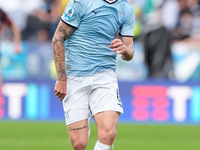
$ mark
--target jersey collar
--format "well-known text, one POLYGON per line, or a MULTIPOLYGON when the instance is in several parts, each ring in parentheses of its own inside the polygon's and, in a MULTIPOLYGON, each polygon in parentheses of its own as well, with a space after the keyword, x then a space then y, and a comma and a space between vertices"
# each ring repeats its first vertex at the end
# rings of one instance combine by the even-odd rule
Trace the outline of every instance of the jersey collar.
POLYGON ((106 2, 110 4, 112 4, 118 1, 119 0, 113 0, 111 1, 107 0, 103 0, 106 2))

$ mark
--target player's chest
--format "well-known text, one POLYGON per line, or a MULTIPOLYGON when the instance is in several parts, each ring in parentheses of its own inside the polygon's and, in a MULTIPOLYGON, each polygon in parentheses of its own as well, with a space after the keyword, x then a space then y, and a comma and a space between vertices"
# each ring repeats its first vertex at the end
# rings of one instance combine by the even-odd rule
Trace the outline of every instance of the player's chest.
POLYGON ((94 24, 99 22, 103 24, 107 24, 105 25, 111 24, 111 26, 121 26, 123 22, 124 18, 125 14, 124 16, 125 12, 124 11, 114 7, 105 6, 101 6, 99 7, 95 7, 89 10, 88 10, 83 19, 89 22, 93 22, 94 24))

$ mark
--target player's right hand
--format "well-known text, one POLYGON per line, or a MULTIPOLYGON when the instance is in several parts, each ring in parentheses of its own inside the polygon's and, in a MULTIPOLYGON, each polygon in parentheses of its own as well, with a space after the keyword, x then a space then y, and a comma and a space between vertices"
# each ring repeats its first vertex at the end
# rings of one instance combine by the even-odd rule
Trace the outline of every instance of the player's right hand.
POLYGON ((115 39, 110 43, 112 44, 108 47, 112 48, 112 52, 115 52, 116 51, 118 55, 121 54, 127 53, 126 52, 125 46, 126 47, 123 43, 121 39, 115 39))
POLYGON ((57 80, 55 86, 54 91, 55 95, 59 98, 59 101, 62 101, 65 97, 67 93, 67 81, 61 81, 57 80))

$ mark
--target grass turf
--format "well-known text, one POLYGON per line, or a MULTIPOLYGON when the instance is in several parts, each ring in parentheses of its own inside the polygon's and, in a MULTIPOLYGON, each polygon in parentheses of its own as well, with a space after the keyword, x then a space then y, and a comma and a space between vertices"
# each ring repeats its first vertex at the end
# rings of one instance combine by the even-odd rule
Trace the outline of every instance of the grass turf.
MULTIPOLYGON (((114 150, 200 150, 200 126, 172 125, 149 125, 123 124, 119 124, 117 130, 117 135, 114 146, 114 150)), ((3 150, 73 150, 69 141, 66 128, 64 123, 56 122, 58 123, 46 122, 0 122, 0 149, 3 150)), ((91 134, 88 146, 87 146, 86 150, 93 150, 94 145, 97 139, 97 132, 95 124, 91 124, 91 134)))

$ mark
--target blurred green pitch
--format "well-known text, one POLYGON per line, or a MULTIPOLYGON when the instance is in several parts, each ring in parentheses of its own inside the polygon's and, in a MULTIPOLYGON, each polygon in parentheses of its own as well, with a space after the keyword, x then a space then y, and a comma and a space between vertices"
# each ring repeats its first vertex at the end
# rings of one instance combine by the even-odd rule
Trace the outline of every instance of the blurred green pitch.
MULTIPOLYGON (((173 125, 151 125, 141 124, 143 125, 135 124, 119 124, 117 130, 117 135, 114 146, 114 150, 200 150, 200 126, 173 125)), ((64 122, 58 122, 54 123, 50 122, 0 122, 0 150, 73 150, 69 141, 67 132, 66 127, 64 122)), ((91 124, 91 134, 88 146, 85 150, 92 150, 96 142, 97 138, 97 132, 95 124, 91 124)))

